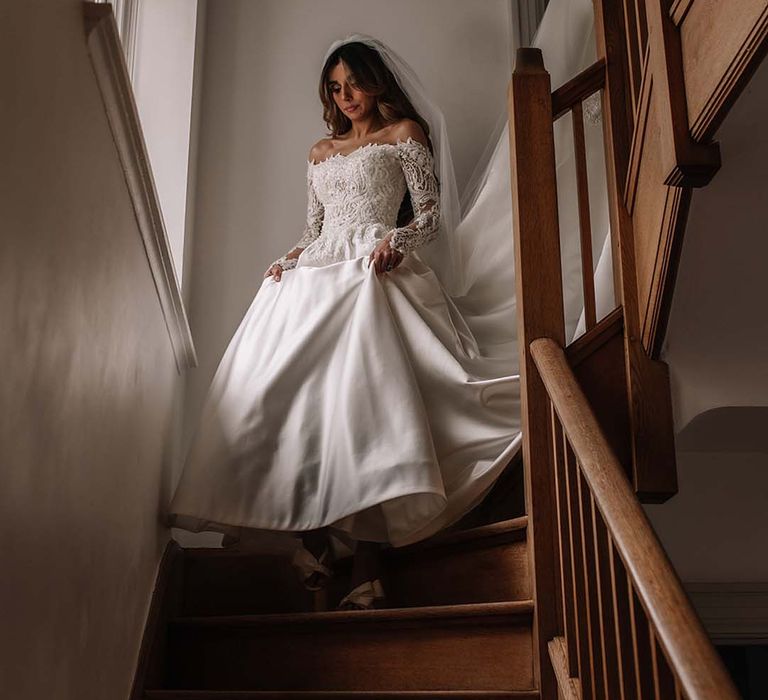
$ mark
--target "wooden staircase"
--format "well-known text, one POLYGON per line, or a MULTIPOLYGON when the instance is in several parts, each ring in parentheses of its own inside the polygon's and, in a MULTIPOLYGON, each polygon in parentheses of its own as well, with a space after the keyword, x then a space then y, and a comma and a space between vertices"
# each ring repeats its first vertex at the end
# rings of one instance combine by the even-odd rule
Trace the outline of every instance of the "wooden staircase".
POLYGON ((441 535, 409 547, 387 550, 383 555, 383 579, 391 608, 368 611, 337 611, 333 609, 348 588, 349 572, 344 560, 336 564, 337 575, 325 593, 328 611, 314 612, 317 601, 301 585, 287 559, 230 550, 170 548, 158 587, 153 629, 148 631, 146 675, 135 698, 180 699, 357 697, 362 698, 539 698, 534 686, 532 631, 533 608, 527 546, 527 518, 523 516, 441 535))
POLYGON ((540 51, 521 48, 509 93, 510 137, 525 469, 512 469, 502 486, 524 472, 524 487, 497 491, 457 529, 413 546, 386 552, 383 578, 392 608, 374 611, 337 612, 332 609, 348 588, 349 574, 342 565, 320 612, 285 560, 219 550, 183 550, 171 542, 162 563, 131 699, 218 700, 269 698, 525 698, 580 700, 734 700, 739 697, 639 504, 667 500, 677 489, 669 381, 665 365, 658 361, 691 192, 711 180, 721 161, 712 135, 768 48, 768 0, 714 3, 703 0, 594 0, 598 62, 552 93, 540 51), (586 335, 566 348, 564 323, 553 121, 571 113, 584 277, 586 335), (608 317, 596 318, 582 102, 600 92, 616 308, 608 317), (511 505, 524 492, 524 510, 511 505))

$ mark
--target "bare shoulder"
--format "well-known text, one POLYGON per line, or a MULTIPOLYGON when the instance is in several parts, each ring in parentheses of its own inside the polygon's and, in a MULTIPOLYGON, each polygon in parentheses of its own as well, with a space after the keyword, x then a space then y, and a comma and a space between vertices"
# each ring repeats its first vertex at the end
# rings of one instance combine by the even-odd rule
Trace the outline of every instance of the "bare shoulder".
POLYGON ((427 147, 428 143, 427 137, 423 129, 418 122, 412 119, 405 118, 393 125, 391 133, 394 141, 406 141, 409 137, 427 147))
POLYGON ((328 137, 318 140, 311 148, 309 154, 309 158, 312 162, 317 163, 323 160, 331 154, 333 147, 332 139, 328 137))

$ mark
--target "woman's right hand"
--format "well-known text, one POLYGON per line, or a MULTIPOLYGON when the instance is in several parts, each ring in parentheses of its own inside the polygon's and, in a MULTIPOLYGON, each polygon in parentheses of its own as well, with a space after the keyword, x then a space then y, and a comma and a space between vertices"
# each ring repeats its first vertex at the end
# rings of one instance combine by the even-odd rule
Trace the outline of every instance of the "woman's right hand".
POLYGON ((281 266, 277 264, 272 264, 267 270, 264 274, 264 278, 272 276, 275 282, 279 282, 281 278, 283 270, 281 266))

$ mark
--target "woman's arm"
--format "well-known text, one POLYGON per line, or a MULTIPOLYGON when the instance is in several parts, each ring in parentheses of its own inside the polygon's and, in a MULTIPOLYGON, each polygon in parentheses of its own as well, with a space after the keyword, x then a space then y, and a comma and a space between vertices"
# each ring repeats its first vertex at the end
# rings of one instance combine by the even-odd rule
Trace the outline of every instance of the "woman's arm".
POLYGON ((414 218, 406 226, 395 228, 387 234, 371 255, 371 259, 376 265, 377 273, 395 268, 407 254, 433 240, 439 233, 439 186, 434 173, 434 161, 429 149, 426 137, 421 127, 413 120, 404 120, 396 133, 398 144, 398 153, 414 211, 414 218))
POLYGON ((310 152, 307 170, 307 214, 305 227, 302 236, 288 253, 271 263, 263 277, 273 276, 275 281, 279 281, 284 270, 292 269, 296 266, 296 262, 302 251, 314 240, 320 235, 324 216, 324 206, 317 196, 312 180, 313 170, 312 166, 318 153, 319 144, 315 144, 310 152))

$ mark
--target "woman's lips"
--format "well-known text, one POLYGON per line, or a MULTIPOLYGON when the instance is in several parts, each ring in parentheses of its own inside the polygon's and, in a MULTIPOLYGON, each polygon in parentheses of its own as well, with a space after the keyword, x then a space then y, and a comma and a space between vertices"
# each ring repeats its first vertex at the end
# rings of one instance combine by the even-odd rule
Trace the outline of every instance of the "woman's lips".
POLYGON ((354 105, 345 109, 346 112, 351 112, 355 111, 358 107, 358 105, 354 105))

